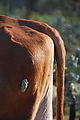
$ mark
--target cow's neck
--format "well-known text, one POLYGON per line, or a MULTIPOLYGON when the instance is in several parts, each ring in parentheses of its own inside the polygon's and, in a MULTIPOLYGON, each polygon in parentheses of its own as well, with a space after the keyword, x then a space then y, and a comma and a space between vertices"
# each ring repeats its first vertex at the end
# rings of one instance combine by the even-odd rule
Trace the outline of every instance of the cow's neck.
POLYGON ((45 94, 41 102, 36 116, 35 120, 52 120, 52 79, 49 84, 45 94))

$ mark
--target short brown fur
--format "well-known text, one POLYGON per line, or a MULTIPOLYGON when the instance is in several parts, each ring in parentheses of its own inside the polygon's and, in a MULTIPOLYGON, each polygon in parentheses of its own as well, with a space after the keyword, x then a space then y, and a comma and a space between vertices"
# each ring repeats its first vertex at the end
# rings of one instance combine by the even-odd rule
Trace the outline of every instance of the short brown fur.
POLYGON ((65 50, 63 41, 60 36, 58 32, 53 28, 46 24, 31 20, 13 19, 6 16, 0 16, 0 120, 18 120, 16 119, 23 120, 34 120, 36 115, 41 98, 45 85, 48 74, 49 71, 51 58, 53 43, 54 43, 56 49, 55 56, 56 54, 57 70, 57 95, 56 116, 56 120, 63 120, 63 110, 64 90, 64 83, 65 63, 65 50), (21 81, 25 78, 26 78, 28 79, 29 85, 25 93, 21 93, 20 88, 21 81), (51 38, 54 42, 52 43, 51 38))

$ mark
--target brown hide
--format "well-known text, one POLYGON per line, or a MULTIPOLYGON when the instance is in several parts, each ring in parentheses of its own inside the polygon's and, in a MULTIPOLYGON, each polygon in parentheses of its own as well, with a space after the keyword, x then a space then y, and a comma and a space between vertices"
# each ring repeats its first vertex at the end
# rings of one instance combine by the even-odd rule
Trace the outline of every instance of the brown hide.
POLYGON ((64 44, 57 31, 46 24, 44 23, 40 23, 35 21, 23 20, 13 19, 6 16, 0 16, 0 120, 34 120, 36 115, 41 98, 42 95, 46 84, 52 58, 52 54, 54 54, 52 50, 53 44, 52 40, 50 38, 54 39, 54 43, 56 47, 56 51, 57 69, 57 116, 57 120, 63 120, 63 106, 64 82, 64 75, 65 59, 65 55, 64 44), (29 84, 25 92, 23 94, 21 91, 21 84, 23 79, 24 79, 27 78, 29 84))

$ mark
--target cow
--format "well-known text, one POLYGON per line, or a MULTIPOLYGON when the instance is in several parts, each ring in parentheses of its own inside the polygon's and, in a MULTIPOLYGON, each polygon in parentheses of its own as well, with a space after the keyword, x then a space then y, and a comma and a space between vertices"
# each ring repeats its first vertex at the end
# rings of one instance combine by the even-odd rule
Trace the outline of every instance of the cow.
POLYGON ((65 50, 64 43, 62 39, 57 30, 45 23, 38 22, 33 20, 15 19, 8 17, 9 16, 0 15, 0 120, 52 120, 52 98, 53 78, 53 69, 54 59, 56 59, 56 68, 57 73, 56 77, 57 85, 57 90, 56 111, 56 120, 63 120, 63 110, 64 90, 64 84, 65 64, 65 50))

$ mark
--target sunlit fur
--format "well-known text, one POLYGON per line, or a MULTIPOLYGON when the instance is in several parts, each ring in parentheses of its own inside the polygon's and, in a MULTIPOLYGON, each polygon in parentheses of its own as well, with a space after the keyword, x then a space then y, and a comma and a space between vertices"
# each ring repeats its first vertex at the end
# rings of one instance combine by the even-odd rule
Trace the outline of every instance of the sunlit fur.
MULTIPOLYGON (((56 120, 63 120, 63 110, 64 90, 64 79, 65 59, 65 50, 63 41, 58 32, 53 28, 46 24, 31 20, 13 19, 6 16, 0 16, 0 120, 35 120, 36 115, 40 105, 42 97, 50 80, 47 79, 49 75, 50 68, 52 69, 54 68, 49 66, 53 66, 51 61, 53 60, 52 55, 52 53, 54 58, 54 51, 57 64, 57 73, 56 77, 57 85, 57 93, 56 114, 56 120), (25 92, 23 94, 21 91, 21 84, 23 79, 25 79, 25 77, 28 81, 28 86, 25 92), (53 51, 53 46, 55 46, 55 48, 53 51)), ((51 77, 53 73, 51 69, 51 77)))

